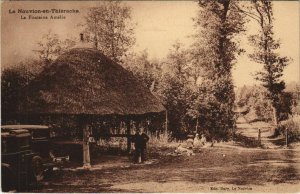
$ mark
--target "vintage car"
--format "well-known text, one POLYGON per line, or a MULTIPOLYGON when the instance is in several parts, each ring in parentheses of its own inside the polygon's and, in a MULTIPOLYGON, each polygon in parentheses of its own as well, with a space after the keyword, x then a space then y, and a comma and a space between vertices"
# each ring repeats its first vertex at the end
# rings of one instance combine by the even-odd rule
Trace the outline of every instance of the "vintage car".
POLYGON ((48 126, 40 125, 4 125, 0 127, 3 132, 13 130, 20 129, 24 129, 28 130, 31 135, 31 147, 34 152, 38 153, 41 157, 45 158, 49 157, 49 151, 51 142, 50 137, 50 130, 48 126))
MULTIPOLYGON (((8 133, 8 134, 14 131, 22 130, 26 130, 29 135, 28 140, 29 147, 32 152, 36 155, 35 160, 36 164, 38 161, 39 165, 39 172, 35 174, 35 178, 37 182, 43 180, 43 179, 45 175, 50 175, 52 172, 53 168, 58 167, 60 167, 64 161, 68 161, 70 159, 67 157, 56 157, 54 153, 52 153, 52 134, 50 129, 48 126, 40 125, 2 125, 1 128, 1 133, 8 133)), ((6 145, 8 148, 13 145, 6 145)))
POLYGON ((35 185, 39 181, 40 181, 43 173, 42 158, 37 154, 32 151, 30 143, 31 141, 31 135, 28 130, 22 129, 13 129, 6 132, 1 131, 1 159, 2 191, 6 192, 9 191, 28 191, 30 185, 35 185))

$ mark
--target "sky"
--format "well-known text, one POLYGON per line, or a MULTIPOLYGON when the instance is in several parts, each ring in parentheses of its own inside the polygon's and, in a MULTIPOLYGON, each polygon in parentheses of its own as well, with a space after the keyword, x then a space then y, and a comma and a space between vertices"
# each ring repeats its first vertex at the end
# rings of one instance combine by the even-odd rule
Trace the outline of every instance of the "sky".
MULTIPOLYGON (((1 2, 1 67, 2 69, 34 55, 33 50, 36 46, 36 42, 41 39, 42 35, 46 33, 50 30, 63 38, 72 36, 78 38, 80 31, 78 24, 83 22, 83 17, 87 12, 88 8, 99 3, 94 1, 89 2, 71 1, 62 2, 56 1, 41 2, 35 1, 15 2, 1 2), (47 19, 41 20, 22 20, 21 16, 28 16, 29 14, 12 13, 13 10, 18 11, 18 9, 78 9, 81 13, 73 14, 62 14, 67 18, 54 20, 47 19)), ((136 38, 136 44, 133 49, 137 52, 147 49, 150 57, 161 59, 166 57, 172 45, 177 41, 184 43, 188 47, 193 41, 189 37, 194 31, 192 18, 196 16, 198 10, 197 1, 127 1, 126 4, 132 7, 132 15, 133 21, 137 23, 135 32, 136 38)), ((274 29, 276 37, 280 39, 282 43, 280 53, 293 59, 284 72, 284 80, 287 82, 300 82, 299 53, 299 1, 275 1, 274 4, 274 29)), ((254 79, 253 74, 261 69, 261 65, 251 62, 246 54, 240 56, 233 70, 234 85, 239 86, 257 84, 254 79)), ((241 47, 245 49, 248 54, 252 50, 247 41, 247 36, 256 33, 257 27, 256 22, 250 22, 247 26, 247 33, 239 37, 241 40, 241 47)), ((60 14, 35 14, 36 16, 43 15, 62 15, 60 14)))

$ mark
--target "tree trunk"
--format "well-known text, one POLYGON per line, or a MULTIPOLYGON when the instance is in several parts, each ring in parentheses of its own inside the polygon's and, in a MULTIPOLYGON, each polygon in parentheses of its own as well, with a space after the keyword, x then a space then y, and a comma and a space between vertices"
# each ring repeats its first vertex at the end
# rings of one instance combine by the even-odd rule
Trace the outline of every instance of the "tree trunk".
POLYGON ((84 124, 83 133, 83 168, 89 169, 90 167, 91 169, 90 159, 89 142, 89 129, 87 123, 85 126, 84 124))
POLYGON ((286 126, 285 130, 286 142, 286 148, 288 148, 288 128, 286 126))
POLYGON ((199 119, 197 117, 196 124, 196 133, 198 133, 198 129, 199 125, 198 127, 199 123, 199 119))
POLYGON ((272 105, 273 115, 273 119, 275 127, 277 127, 278 123, 277 109, 273 106, 272 105))
POLYGON ((98 35, 96 30, 95 32, 94 41, 94 45, 95 49, 98 49, 98 35))
POLYGON ((166 109, 165 120, 166 118, 165 123, 165 134, 167 134, 168 128, 168 113, 166 109))

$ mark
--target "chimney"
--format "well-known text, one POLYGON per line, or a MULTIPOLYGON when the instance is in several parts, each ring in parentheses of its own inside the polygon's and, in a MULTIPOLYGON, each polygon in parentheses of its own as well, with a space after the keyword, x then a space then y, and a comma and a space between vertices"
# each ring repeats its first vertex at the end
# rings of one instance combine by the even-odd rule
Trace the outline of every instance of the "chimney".
POLYGON ((84 38, 83 33, 80 33, 80 42, 84 42, 84 38))
POLYGON ((98 38, 96 34, 94 37, 94 46, 97 50, 98 48, 98 38))

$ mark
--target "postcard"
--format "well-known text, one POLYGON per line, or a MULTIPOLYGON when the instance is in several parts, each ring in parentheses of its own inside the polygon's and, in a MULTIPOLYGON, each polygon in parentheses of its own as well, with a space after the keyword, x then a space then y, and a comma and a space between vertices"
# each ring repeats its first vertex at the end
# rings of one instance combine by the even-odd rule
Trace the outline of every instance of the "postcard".
POLYGON ((1 187, 3 192, 60 193, 259 193, 300 193, 300 124, 299 1, 252 0, 144 1, 113 1, 1 1, 1 187))

